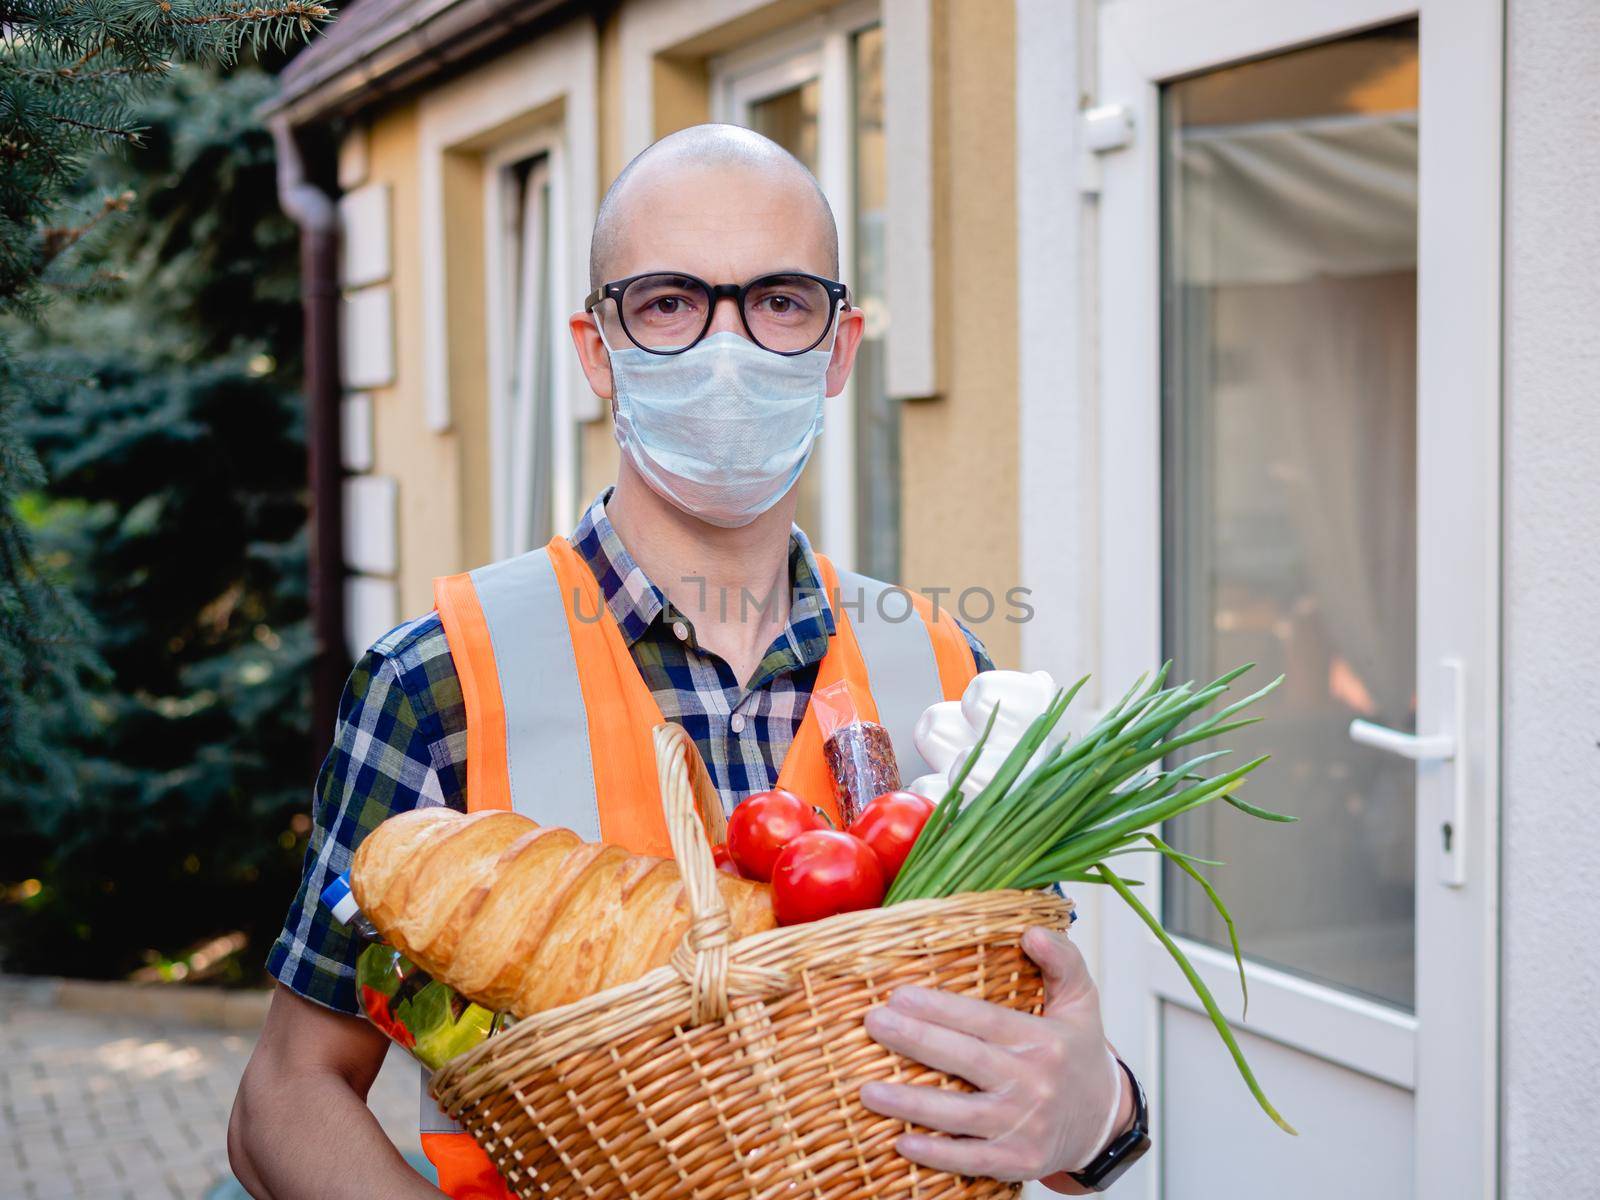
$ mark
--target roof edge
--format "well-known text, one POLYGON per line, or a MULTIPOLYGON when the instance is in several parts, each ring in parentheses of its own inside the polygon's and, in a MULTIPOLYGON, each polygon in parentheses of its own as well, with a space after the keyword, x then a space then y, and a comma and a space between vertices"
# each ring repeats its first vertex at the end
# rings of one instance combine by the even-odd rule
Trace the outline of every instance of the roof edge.
POLYGON ((296 73, 293 61, 281 76, 279 92, 258 109, 264 120, 280 119, 297 128, 345 116, 377 99, 424 82, 473 56, 483 53, 503 39, 587 9, 582 0, 412 0, 391 17, 350 37, 348 45, 339 46, 296 73))

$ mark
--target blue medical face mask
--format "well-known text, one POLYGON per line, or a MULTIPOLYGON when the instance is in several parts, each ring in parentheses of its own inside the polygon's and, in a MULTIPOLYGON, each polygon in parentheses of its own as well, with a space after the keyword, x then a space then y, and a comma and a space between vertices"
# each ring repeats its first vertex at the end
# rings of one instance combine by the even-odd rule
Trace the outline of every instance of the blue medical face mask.
POLYGON ((746 525, 773 506, 797 482, 821 429, 830 349, 816 349, 790 357, 773 353, 732 331, 714 333, 679 355, 658 355, 630 346, 609 351, 616 408, 615 436, 623 451, 653 490, 688 514, 726 529, 746 525))

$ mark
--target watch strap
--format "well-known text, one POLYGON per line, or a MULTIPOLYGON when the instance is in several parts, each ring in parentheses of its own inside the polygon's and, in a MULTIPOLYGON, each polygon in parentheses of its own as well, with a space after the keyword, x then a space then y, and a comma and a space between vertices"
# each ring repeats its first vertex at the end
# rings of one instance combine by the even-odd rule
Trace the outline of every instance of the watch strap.
POLYGON ((1068 1176, 1081 1186, 1096 1192, 1102 1192, 1143 1156, 1150 1146, 1147 1102, 1142 1089, 1132 1070, 1118 1057, 1116 1062, 1128 1079, 1133 1091, 1134 1103, 1133 1119, 1129 1128, 1115 1138, 1089 1163, 1079 1171, 1068 1172, 1068 1176))

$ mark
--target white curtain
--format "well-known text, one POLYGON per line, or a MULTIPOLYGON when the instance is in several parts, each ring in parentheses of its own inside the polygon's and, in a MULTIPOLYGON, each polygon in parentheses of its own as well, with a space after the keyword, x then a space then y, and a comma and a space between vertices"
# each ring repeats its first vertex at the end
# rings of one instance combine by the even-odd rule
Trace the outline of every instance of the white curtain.
MULTIPOLYGON (((1417 128, 1415 115, 1403 112, 1185 130, 1179 137, 1175 243, 1189 348, 1182 367, 1205 377, 1183 381, 1185 393, 1198 396, 1195 383, 1210 391, 1211 438, 1228 436, 1227 411, 1253 414, 1231 434, 1248 444, 1221 449, 1222 462, 1272 456, 1273 468, 1234 501, 1247 509, 1257 493, 1288 504, 1308 593, 1318 599, 1334 651, 1357 669, 1377 708, 1367 715, 1403 724, 1408 720, 1414 671, 1409 636, 1397 644, 1398 629, 1410 630, 1415 558, 1415 303, 1417 128)), ((1226 496, 1230 481, 1221 477, 1210 490, 1226 496)))
MULTIPOLYGON (((1257 868, 1228 879, 1247 945, 1262 957, 1401 1002, 1409 1002, 1411 971, 1412 786, 1407 765, 1351 747, 1344 729, 1356 714, 1405 728, 1413 719, 1415 636, 1416 120, 1411 113, 1180 130, 1172 146, 1170 378, 1177 490, 1174 592, 1182 654, 1201 654, 1219 669, 1252 660, 1288 676, 1271 724, 1237 736, 1239 754, 1273 752, 1261 786, 1289 793, 1279 801, 1305 817, 1297 841, 1222 814, 1203 816, 1186 831, 1191 849, 1257 868)), ((1183 924, 1222 935, 1202 909, 1191 909, 1183 924)))
POLYGON ((1284 283, 1323 277, 1369 276, 1416 268, 1418 126, 1415 113, 1390 113, 1184 129, 1176 146, 1182 181, 1179 277, 1188 284, 1284 283))

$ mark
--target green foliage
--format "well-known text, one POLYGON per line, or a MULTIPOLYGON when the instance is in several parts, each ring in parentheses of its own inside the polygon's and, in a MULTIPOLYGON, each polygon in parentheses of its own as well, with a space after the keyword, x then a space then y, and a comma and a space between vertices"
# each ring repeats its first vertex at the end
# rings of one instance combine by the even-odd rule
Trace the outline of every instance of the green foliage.
POLYGON ((4 41, 0 56, 0 260, 0 304, 6 312, 37 312, 46 302, 64 255, 108 215, 125 208, 129 198, 115 192, 84 208, 62 206, 61 197, 73 186, 86 155, 118 145, 136 145, 142 137, 136 107, 178 61, 233 62, 241 43, 282 45, 297 32, 307 33, 329 10, 301 0, 256 7, 210 0, 13 0, 0 11, 4 41))
POLYGON ((289 827, 307 786, 304 476, 300 407, 291 389, 299 371, 295 229, 276 210, 272 141, 252 116, 271 80, 254 64, 226 71, 170 65, 185 58, 230 65, 241 42, 280 42, 326 11, 300 2, 268 8, 172 0, 6 4, 0 58, 0 824, 0 966, 110 976, 213 934, 243 928, 258 939, 280 918, 303 843, 289 827))

